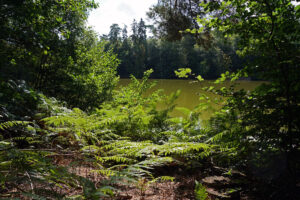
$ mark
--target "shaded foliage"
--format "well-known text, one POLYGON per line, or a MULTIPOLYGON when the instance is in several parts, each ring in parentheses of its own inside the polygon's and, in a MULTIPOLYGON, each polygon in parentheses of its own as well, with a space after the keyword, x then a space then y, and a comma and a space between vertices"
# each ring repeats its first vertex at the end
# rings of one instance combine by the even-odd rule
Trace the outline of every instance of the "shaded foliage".
POLYGON ((91 104, 92 108, 109 97, 110 91, 116 82, 115 72, 118 61, 111 54, 103 51, 95 33, 85 27, 85 22, 87 18, 89 10, 98 6, 92 1, 87 0, 77 1, 21 1, 1 1, 1 21, 0 25, 2 32, 0 40, 1 44, 0 51, 1 58, 0 63, 1 81, 15 80, 25 80, 30 87, 44 92, 45 94, 57 97, 66 101, 73 106, 78 106, 84 109, 88 109, 87 104, 91 104), (91 96, 97 92, 96 98, 88 100, 82 96, 91 96), (92 93, 90 89, 94 89, 92 93))
POLYGON ((298 193, 291 192, 297 190, 296 183, 299 179, 299 164, 297 160, 299 156, 300 132, 299 103, 300 99, 299 86, 299 7, 289 1, 276 0, 272 1, 244 1, 210 2, 202 5, 211 19, 197 19, 204 27, 209 27, 219 30, 227 37, 237 33, 241 39, 238 44, 242 49, 238 52, 240 56, 254 55, 255 59, 249 60, 244 69, 237 74, 229 75, 229 73, 220 78, 224 81, 228 78, 235 79, 240 76, 257 74, 269 82, 260 86, 252 92, 228 90, 224 90, 219 93, 229 98, 227 106, 212 120, 212 126, 218 134, 213 137, 219 143, 232 148, 233 158, 241 159, 236 164, 247 167, 250 172, 273 184, 273 189, 284 183, 288 186, 266 198, 297 198, 298 193), (278 167, 273 169, 272 163, 277 163, 278 167), (262 173, 265 169, 266 173, 262 173))

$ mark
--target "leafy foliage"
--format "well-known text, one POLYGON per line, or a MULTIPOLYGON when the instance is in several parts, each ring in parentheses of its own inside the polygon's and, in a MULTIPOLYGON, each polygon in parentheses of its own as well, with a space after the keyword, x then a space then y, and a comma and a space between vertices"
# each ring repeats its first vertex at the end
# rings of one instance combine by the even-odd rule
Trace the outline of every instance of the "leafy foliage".
POLYGON ((195 199, 198 200, 207 200, 208 198, 208 193, 207 195, 206 189, 202 184, 197 181, 195 181, 195 199))
MULTIPOLYGON (((146 81, 152 71, 145 73, 145 77, 140 82, 133 77, 132 82, 128 86, 121 88, 114 97, 114 101, 103 104, 102 109, 99 109, 92 114, 88 115, 78 109, 74 109, 72 113, 49 117, 43 120, 48 124, 57 127, 54 131, 63 131, 72 132, 76 139, 84 145, 101 145, 107 154, 115 154, 120 156, 115 158, 125 161, 126 156, 132 159, 152 155, 165 155, 186 154, 204 150, 197 156, 205 157, 209 154, 211 146, 201 143, 192 143, 195 142, 201 142, 199 134, 199 130, 195 130, 194 123, 200 130, 199 117, 195 115, 189 119, 194 121, 182 121, 181 125, 176 123, 176 120, 169 117, 168 113, 174 108, 173 102, 177 95, 173 95, 169 100, 169 106, 162 110, 157 109, 157 104, 163 97, 159 96, 160 91, 154 92, 148 96, 143 96, 145 91, 152 86, 146 81), (189 138, 186 142, 183 138, 189 138), (177 132, 181 129, 182 133, 177 132), (109 144, 104 141, 110 141, 109 144), (108 151, 110 148, 112 152, 108 151)), ((92 149, 100 151, 99 147, 93 147, 92 149)), ((102 158, 102 160, 109 160, 109 158, 102 158)))
POLYGON ((50 128, 52 132, 63 132, 68 139, 68 143, 67 147, 74 144, 79 147, 84 154, 91 157, 97 168, 93 171, 99 174, 109 177, 108 184, 124 184, 133 183, 138 184, 142 177, 148 178, 152 181, 162 179, 166 179, 166 177, 157 178, 153 177, 151 170, 155 167, 175 163, 184 165, 184 161, 189 160, 193 160, 202 161, 217 151, 218 147, 214 145, 205 144, 203 135, 200 136, 198 131, 194 129, 194 123, 199 122, 199 118, 194 115, 194 121, 184 121, 180 124, 175 123, 174 119, 170 118, 168 114, 173 108, 172 102, 176 95, 172 96, 169 106, 163 110, 157 110, 156 105, 161 98, 158 91, 154 92, 148 96, 144 96, 144 92, 151 87, 147 80, 151 71, 145 73, 144 77, 140 82, 132 76, 132 83, 116 92, 114 96, 114 101, 105 103, 101 109, 97 109, 94 113, 88 114, 78 109, 74 109, 69 113, 64 113, 43 119, 50 128))
MULTIPOLYGON (((168 115, 175 107, 174 102, 180 92, 165 97, 161 91, 152 92, 149 96, 144 93, 154 85, 147 81, 153 70, 146 71, 141 81, 134 77, 129 85, 115 90, 114 87, 117 83, 116 68, 119 62, 112 50, 106 51, 105 41, 99 41, 95 32, 85 26, 89 10, 98 6, 93 1, 87 0, 74 1, 70 0, 64 1, 55 0, 45 1, 2 1, 0 11, 1 19, 0 26, 3 33, 0 37, 0 52, 1 56, 0 65, 0 168, 1 198, 64 199, 88 199, 111 198, 116 194, 118 186, 132 184, 139 185, 141 193, 153 182, 174 180, 168 176, 155 177, 152 173, 156 167, 174 164, 184 164, 186 160, 203 161, 216 150, 217 146, 204 143, 203 137, 204 129, 198 134, 193 128, 199 125, 198 114, 193 114, 192 121, 184 120, 179 124, 168 115), (101 178, 93 181, 88 175, 95 172, 101 178), (157 105, 162 102, 166 105, 163 109, 157 105), (85 175, 79 170, 86 167, 85 175)), ((146 68, 147 43, 145 21, 133 24, 133 34, 130 41, 127 37, 125 29, 121 47, 126 50, 126 45, 133 45, 132 53, 136 58, 133 65, 141 68, 128 68, 130 72, 137 71, 140 78, 146 68)), ((114 25, 109 35, 110 42, 114 47, 119 48, 119 27, 114 25)))
MULTIPOLYGON (((228 0, 224 1, 209 1, 201 4, 209 18, 197 18, 202 27, 198 30, 211 29, 218 30, 228 38, 234 35, 238 35, 240 39, 238 44, 241 50, 237 53, 241 56, 255 57, 255 59, 249 59, 245 68, 236 74, 230 75, 230 73, 224 74, 217 82, 222 82, 229 78, 235 80, 245 74, 251 76, 258 74, 262 79, 269 81, 250 92, 242 90, 238 91, 224 89, 217 92, 228 98, 226 106, 211 120, 212 134, 211 141, 230 149, 229 154, 236 165, 245 166, 250 172, 274 183, 273 179, 284 181, 290 184, 283 193, 294 193, 289 191, 295 189, 296 180, 299 175, 299 162, 295 159, 299 154, 299 125, 300 119, 298 114, 299 110, 299 47, 299 6, 295 6, 295 2, 278 0, 266 1, 241 1, 228 0), (281 168, 271 169, 272 163, 280 163, 281 168), (259 173, 266 170, 270 173, 259 173)), ((278 198, 294 198, 293 195, 278 194, 278 198)))
POLYGON ((92 1, 88 0, 76 1, 60 1, 56 0, 46 1, 1 1, 1 16, 2 20, 0 26, 3 31, 0 38, 1 42, 0 54, 2 59, 0 61, 1 82, 24 80, 30 88, 42 91, 48 95, 56 97, 69 103, 70 106, 76 106, 86 110, 95 107, 105 100, 110 98, 111 90, 115 86, 117 79, 115 75, 118 60, 110 52, 104 52, 103 47, 99 42, 95 33, 91 30, 85 27, 85 22, 87 18, 89 10, 98 6, 92 1), (89 95, 89 99, 84 97, 89 95))
MULTIPOLYGON (((30 198, 34 199, 51 198, 92 199, 113 198, 120 185, 138 185, 142 197, 149 184, 158 181, 173 181, 173 177, 166 176, 156 177, 152 174, 156 167, 178 165, 195 167, 209 159, 216 163, 241 167, 272 182, 272 186, 283 185, 272 180, 286 180, 282 191, 274 193, 275 197, 292 198, 299 175, 299 106, 299 7, 286 0, 256 1, 243 0, 205 1, 160 1, 149 13, 150 17, 157 19, 159 34, 174 39, 182 39, 176 42, 170 42, 154 38, 147 39, 147 26, 142 19, 132 24, 132 35, 128 38, 126 27, 121 31, 117 24, 112 25, 110 33, 99 41, 95 32, 85 26, 88 12, 97 6, 92 0, 66 1, 53 0, 45 1, 28 0, 24 1, 2 1, 0 9, 1 22, 0 51, 0 168, 1 198, 30 198), (177 108, 187 116, 180 118, 170 118, 170 113, 174 108, 179 92, 166 96, 159 90, 146 95, 153 85, 147 81, 152 72, 147 66, 152 66, 157 71, 155 77, 170 77, 174 67, 185 66, 193 68, 180 68, 175 74, 180 77, 194 76, 193 72, 200 75, 195 78, 201 82, 204 78, 213 78, 225 71, 214 84, 249 76, 262 78, 268 81, 251 92, 216 86, 207 87, 206 90, 225 97, 226 105, 214 115, 206 128, 200 118, 201 114, 208 106, 202 103, 193 110, 177 108), (132 76, 130 85, 114 89, 117 82, 116 68, 120 61, 113 52, 118 53, 122 63, 119 71, 121 75, 136 74, 140 80, 132 76), (87 171, 85 175, 72 171, 74 163, 62 164, 71 155, 87 171), (93 180, 88 177, 88 172, 98 174, 102 179, 93 180), (67 194, 69 190, 76 190, 74 197, 67 194), (240 65, 247 62, 246 67, 239 71, 240 65), (166 107, 160 108, 159 103, 164 103, 166 107), (179 34, 181 28, 189 28, 179 34), (237 54, 242 55, 243 59, 237 58, 237 54), (196 40, 189 34, 196 34, 196 40)), ((201 183, 196 183, 195 194, 197 199, 207 199, 207 193, 201 183)), ((200 96, 202 101, 207 100, 206 96, 200 96)))

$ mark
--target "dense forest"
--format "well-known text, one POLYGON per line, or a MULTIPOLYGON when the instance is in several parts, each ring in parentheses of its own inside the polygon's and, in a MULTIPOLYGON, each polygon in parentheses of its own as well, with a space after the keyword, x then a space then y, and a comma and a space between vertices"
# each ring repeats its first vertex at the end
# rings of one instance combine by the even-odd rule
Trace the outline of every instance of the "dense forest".
POLYGON ((99 36, 85 24, 90 11, 100 6, 92 0, 1 0, 0 8, 0 199, 194 199, 198 200, 219 199, 300 199, 300 193, 300 47, 300 5, 294 0, 160 0, 149 9, 148 16, 153 22, 150 26, 154 35, 147 38, 145 21, 141 20, 132 24, 132 33, 129 37, 125 26, 122 30, 116 23, 112 25, 108 35, 99 36), (167 96, 160 90, 151 90, 155 83, 149 81, 149 77, 158 78, 189 78, 200 84, 205 79, 215 79, 210 86, 202 89, 220 97, 219 101, 200 94, 200 103, 192 110, 176 107, 175 101, 181 93, 177 91, 167 96), (267 81, 251 91, 237 90, 235 81, 248 77, 257 77, 267 81), (208 121, 201 120, 201 114, 208 109, 211 102, 221 106, 208 121), (117 87, 119 78, 118 73, 123 77, 131 77, 129 85, 117 87), (183 117, 173 117, 169 114, 175 109, 182 111, 183 117), (231 87, 224 87, 223 82, 230 83, 231 87))
POLYGON ((168 40, 157 37, 147 37, 147 30, 153 30, 152 26, 146 25, 143 19, 141 19, 138 24, 135 19, 131 25, 131 30, 132 34, 128 36, 128 32, 126 24, 122 29, 118 24, 111 25, 109 34, 101 36, 101 40, 106 42, 105 49, 107 50, 111 48, 121 61, 121 62, 118 68, 118 74, 122 78, 127 78, 133 75, 138 78, 141 78, 145 70, 153 69, 154 71, 151 76, 151 78, 157 78, 172 79, 177 78, 174 71, 180 68, 190 68, 195 74, 200 74, 207 79, 215 79, 227 71, 234 72, 241 68, 246 61, 246 58, 241 58, 236 54, 238 37, 231 37, 230 39, 226 39, 218 32, 211 32, 210 38, 205 44, 201 43, 193 34, 187 33, 183 33, 184 36, 180 39, 175 41, 168 40))

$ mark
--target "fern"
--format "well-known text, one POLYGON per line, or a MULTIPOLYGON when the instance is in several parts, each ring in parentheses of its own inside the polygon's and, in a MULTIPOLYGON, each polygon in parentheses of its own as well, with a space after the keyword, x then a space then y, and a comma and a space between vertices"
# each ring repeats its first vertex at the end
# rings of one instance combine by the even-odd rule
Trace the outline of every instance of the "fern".
POLYGON ((207 200, 208 198, 208 194, 205 187, 200 183, 197 181, 195 181, 195 189, 194 191, 195 195, 195 199, 198 200, 207 200))
POLYGON ((46 143, 43 137, 36 134, 34 127, 38 127, 36 123, 28 129, 29 122, 17 121, 10 121, 8 122, 4 122, 0 124, 1 130, 5 130, 7 133, 0 143, 0 173, 4 175, 0 177, 1 186, 8 189, 15 190, 17 195, 23 197, 27 197, 43 199, 45 197, 62 198, 61 194, 54 192, 50 187, 55 187, 61 184, 66 186, 71 184, 74 180, 67 170, 53 165, 51 159, 46 158, 53 153, 48 151, 44 151, 36 147, 45 145, 46 143))
POLYGON ((20 121, 8 121, 0 123, 0 130, 5 130, 13 127, 19 125, 25 125, 29 123, 30 122, 20 121))
MULTIPOLYGON (((210 143, 207 139, 206 133, 208 129, 201 126, 201 122, 199 118, 200 113, 193 110, 189 112, 188 118, 177 119, 169 117, 169 112, 174 109, 174 102, 180 93, 178 92, 168 97, 159 95, 160 91, 155 92, 145 96, 144 92, 153 86, 147 82, 148 74, 140 81, 132 77, 132 82, 129 86, 121 88, 119 92, 115 92, 113 96, 114 101, 106 102, 100 108, 89 114, 76 108, 68 112, 60 113, 54 116, 46 117, 43 120, 50 132, 52 142, 59 146, 63 145, 67 148, 80 150, 83 156, 95 167, 92 171, 102 175, 106 177, 106 181, 101 181, 101 186, 107 186, 115 184, 123 184, 136 183, 140 180, 146 178, 147 182, 174 180, 170 177, 154 177, 151 172, 155 167, 167 165, 171 163, 180 163, 186 160, 201 160, 217 152, 219 147, 210 143), (167 105, 166 109, 158 110, 156 105, 163 99, 167 105)), ((93 193, 104 192, 90 186, 93 193)))

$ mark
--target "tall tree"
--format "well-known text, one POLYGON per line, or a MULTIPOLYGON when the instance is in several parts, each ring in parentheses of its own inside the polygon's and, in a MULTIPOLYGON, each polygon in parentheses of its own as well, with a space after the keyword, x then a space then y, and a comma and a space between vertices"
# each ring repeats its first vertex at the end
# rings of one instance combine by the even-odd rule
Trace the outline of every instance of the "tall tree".
POLYGON ((136 44, 138 40, 138 25, 135 19, 134 18, 132 25, 131 23, 131 27, 132 33, 131 38, 134 44, 136 44))
POLYGON ((121 29, 118 24, 112 24, 110 27, 110 31, 108 35, 110 41, 114 43, 118 41, 120 38, 121 29))
POLYGON ((122 30, 122 40, 124 41, 128 39, 128 34, 127 27, 125 24, 122 30))
POLYGON ((130 65, 129 70, 128 70, 130 74, 134 74, 139 78, 143 77, 143 72, 146 71, 145 61, 146 57, 146 51, 147 49, 146 44, 147 46, 146 39, 147 38, 146 31, 146 26, 142 18, 138 24, 134 18, 134 20, 132 24, 132 33, 131 37, 133 45, 132 48, 132 65, 130 65))
POLYGON ((195 19, 198 15, 202 15, 204 9, 198 5, 202 0, 159 0, 157 4, 151 7, 148 13, 147 12, 148 17, 154 20, 155 26, 154 30, 157 36, 165 38, 169 40, 179 40, 182 36, 181 31, 188 29, 199 28, 197 23, 195 19))
POLYGON ((140 43, 146 41, 147 37, 146 30, 147 32, 146 27, 144 20, 141 18, 140 22, 138 24, 138 38, 140 43))
POLYGON ((131 62, 132 64, 131 59, 132 59, 130 55, 131 55, 131 42, 129 37, 128 39, 127 31, 127 27, 126 24, 122 30, 122 45, 118 52, 119 57, 121 61, 121 62, 118 68, 118 74, 122 77, 129 77, 130 74, 129 74, 127 69, 130 68, 131 62))

